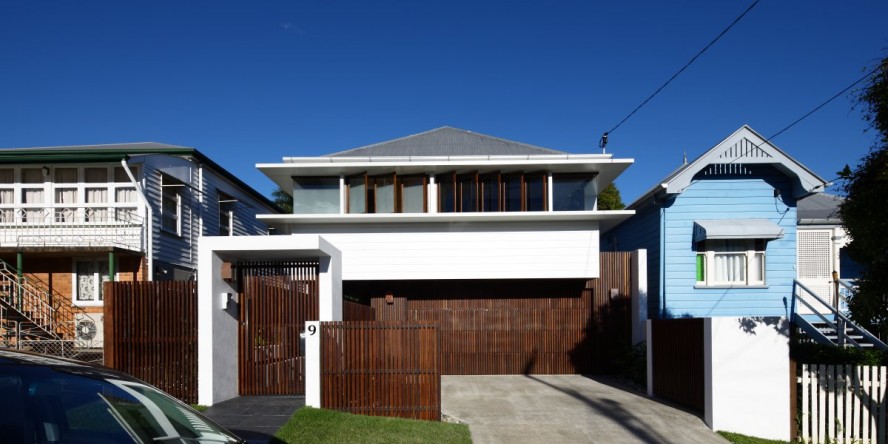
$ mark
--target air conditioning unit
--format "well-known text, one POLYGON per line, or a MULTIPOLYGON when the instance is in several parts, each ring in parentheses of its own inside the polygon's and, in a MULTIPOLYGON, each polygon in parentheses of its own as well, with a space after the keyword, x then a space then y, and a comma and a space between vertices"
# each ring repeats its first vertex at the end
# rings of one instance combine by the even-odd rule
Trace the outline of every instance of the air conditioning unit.
POLYGON ((100 313, 79 313, 75 315, 75 346, 78 348, 99 348, 103 347, 104 338, 103 325, 104 315, 100 313))

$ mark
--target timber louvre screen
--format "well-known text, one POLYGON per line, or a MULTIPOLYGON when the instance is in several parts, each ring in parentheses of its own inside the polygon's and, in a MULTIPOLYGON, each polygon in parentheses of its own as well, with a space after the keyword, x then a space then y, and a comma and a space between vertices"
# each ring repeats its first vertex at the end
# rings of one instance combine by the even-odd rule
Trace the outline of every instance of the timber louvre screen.
POLYGON ((397 417, 428 420, 441 420, 441 367, 439 331, 436 324, 400 322, 321 322, 321 407, 364 415, 397 417))
POLYGON ((301 347, 299 334, 303 332, 306 321, 319 319, 318 272, 318 260, 283 262, 243 262, 236 265, 240 285, 239 298, 238 362, 239 374, 238 390, 240 395, 300 395, 305 393, 305 356, 301 347))

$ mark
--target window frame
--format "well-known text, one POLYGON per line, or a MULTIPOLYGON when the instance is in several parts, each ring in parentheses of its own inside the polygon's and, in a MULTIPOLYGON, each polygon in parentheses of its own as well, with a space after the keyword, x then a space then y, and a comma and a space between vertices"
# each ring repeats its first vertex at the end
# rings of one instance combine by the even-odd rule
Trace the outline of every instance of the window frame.
MULTIPOLYGON (((111 277, 108 273, 109 269, 109 263, 107 259, 91 258, 85 258, 83 259, 74 259, 72 262, 72 292, 71 296, 73 304, 79 306, 100 306, 104 304, 103 283, 111 281, 111 277), (78 269, 78 265, 84 263, 90 263, 96 265, 95 271, 92 272, 95 299, 79 299, 81 295, 79 281, 81 274, 78 269), (102 279, 107 277, 107 280, 102 279)), ((114 276, 114 281, 116 281, 119 273, 115 271, 114 276)))
POLYGON ((182 189, 186 186, 183 182, 167 174, 161 173, 161 198, 160 207, 161 231, 177 236, 182 236, 182 189), (174 214, 170 215, 166 208, 167 202, 175 206, 174 214), (171 220, 175 223, 175 227, 168 226, 167 220, 171 220))
POLYGON ((217 201, 219 214, 218 229, 218 236, 234 236, 235 214, 235 206, 237 202, 237 199, 223 192, 217 192, 217 201))
POLYGON ((767 239, 761 239, 747 238, 745 239, 709 239, 698 241, 695 246, 695 288, 762 288, 767 287, 767 239), (743 255, 743 280, 721 281, 716 279, 717 271, 717 257, 736 256, 743 255), (761 277, 761 281, 753 281, 751 271, 756 263, 760 268, 759 273, 761 277), (733 248, 729 242, 742 246, 733 248))

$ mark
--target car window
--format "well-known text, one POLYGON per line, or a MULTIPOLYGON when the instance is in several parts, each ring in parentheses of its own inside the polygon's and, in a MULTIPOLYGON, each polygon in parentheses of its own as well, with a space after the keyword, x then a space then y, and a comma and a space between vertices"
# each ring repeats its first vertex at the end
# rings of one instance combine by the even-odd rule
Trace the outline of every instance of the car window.
POLYGON ((110 377, 100 371, 78 370, 67 371, 40 366, 0 365, 0 431, 0 438, 4 442, 17 443, 48 442, 83 443, 153 443, 157 442, 214 443, 240 442, 236 438, 187 406, 152 387, 137 382, 110 377))

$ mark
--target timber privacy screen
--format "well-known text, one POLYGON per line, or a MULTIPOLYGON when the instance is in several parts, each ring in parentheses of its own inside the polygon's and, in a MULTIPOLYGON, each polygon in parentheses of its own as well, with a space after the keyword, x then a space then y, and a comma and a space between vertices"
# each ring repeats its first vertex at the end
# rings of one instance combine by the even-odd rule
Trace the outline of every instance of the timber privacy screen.
POLYGON ((322 322, 321 327, 321 407, 363 415, 399 417, 428 420, 441 420, 441 373, 440 338, 437 325, 405 322, 322 322))
POLYGON ((193 404, 197 402, 197 283, 184 281, 165 281, 161 282, 113 282, 105 283, 104 291, 105 365, 132 375, 157 387, 184 402, 193 404))

